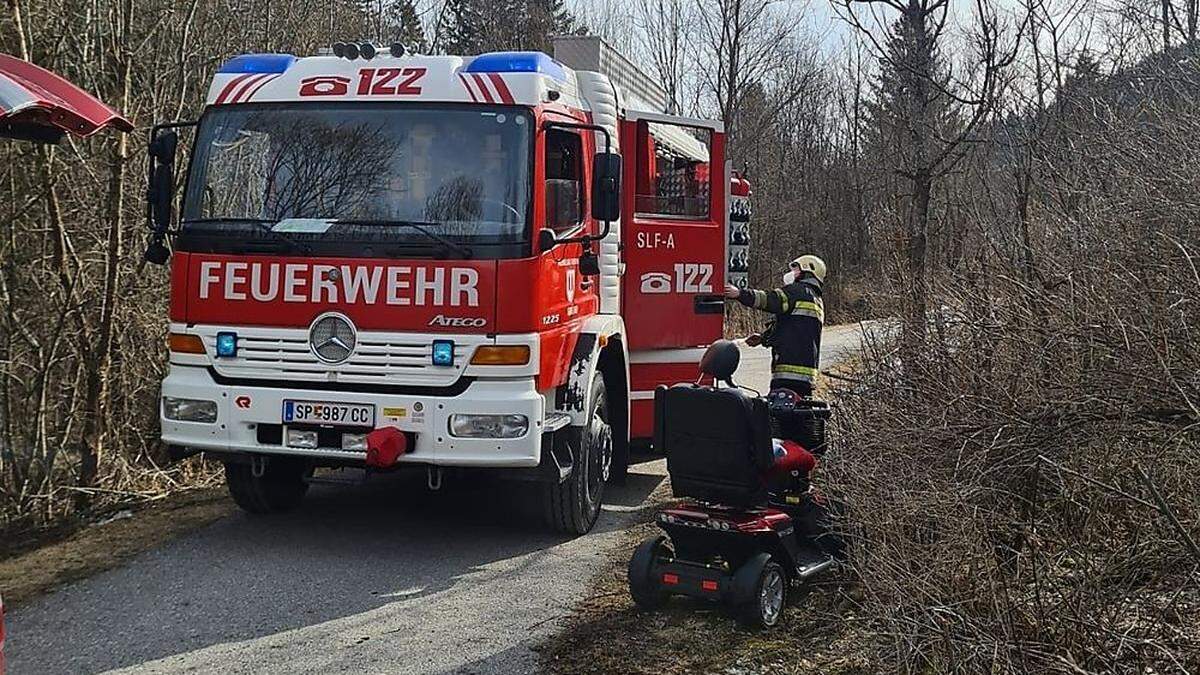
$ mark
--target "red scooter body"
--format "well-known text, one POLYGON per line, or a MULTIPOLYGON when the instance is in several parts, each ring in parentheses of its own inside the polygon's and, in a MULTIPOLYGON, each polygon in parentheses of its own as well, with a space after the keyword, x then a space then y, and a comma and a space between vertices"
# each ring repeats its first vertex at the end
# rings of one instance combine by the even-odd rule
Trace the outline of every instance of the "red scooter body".
MULTIPOLYGON (((788 391, 775 391, 765 398, 751 397, 740 390, 678 385, 657 390, 655 443, 666 453, 674 494, 686 501, 660 511, 656 522, 665 534, 645 540, 634 553, 628 568, 631 595, 640 607, 651 609, 661 605, 672 595, 683 595, 725 603, 733 608, 743 623, 768 628, 779 621, 789 585, 831 568, 841 553, 840 543, 827 532, 828 511, 823 497, 808 481, 818 461, 809 448, 824 452, 824 421, 830 414, 825 402, 803 399, 788 391), (795 436, 787 439, 772 438, 772 430, 789 429, 795 436)), ((727 373, 712 373, 717 380, 728 380, 738 360, 734 357, 727 373)))

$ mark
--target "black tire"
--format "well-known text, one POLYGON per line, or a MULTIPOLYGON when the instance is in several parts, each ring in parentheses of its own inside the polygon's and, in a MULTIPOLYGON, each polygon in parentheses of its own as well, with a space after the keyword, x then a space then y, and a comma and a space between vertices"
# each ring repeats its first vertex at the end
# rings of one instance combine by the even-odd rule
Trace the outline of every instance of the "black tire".
MULTIPOLYGON (((617 397, 618 405, 613 405, 609 410, 608 420, 612 431, 613 441, 608 481, 612 484, 622 485, 626 483, 631 460, 631 445, 629 419, 629 406, 623 397, 617 397)), ((607 392, 609 388, 619 392, 627 390, 626 378, 620 365, 609 360, 602 371, 607 392)))
POLYGON ((661 608, 669 598, 669 594, 665 592, 653 571, 655 562, 663 553, 667 538, 662 534, 644 541, 638 546, 630 560, 627 573, 630 592, 635 604, 643 610, 653 610, 661 608))
POLYGON ((789 580, 782 567, 764 555, 751 560, 736 573, 734 582, 736 591, 734 610, 739 621, 745 626, 756 629, 771 628, 778 624, 786 604, 789 580))
POLYGON ((575 535, 585 534, 593 527, 600 513, 604 488, 612 458, 612 433, 609 424, 607 395, 603 378, 597 373, 590 387, 589 426, 568 429, 572 460, 572 472, 565 482, 546 484, 544 488, 544 514, 548 524, 557 531, 575 535))
POLYGON ((609 472, 609 482, 616 485, 624 485, 627 480, 630 463, 630 442, 626 440, 627 432, 613 433, 612 451, 609 472))
POLYGON ((251 463, 224 463, 226 481, 230 494, 239 507, 251 514, 279 513, 293 509, 301 502, 308 488, 306 477, 312 473, 306 460, 289 457, 272 457, 267 459, 262 476, 254 476, 251 463))

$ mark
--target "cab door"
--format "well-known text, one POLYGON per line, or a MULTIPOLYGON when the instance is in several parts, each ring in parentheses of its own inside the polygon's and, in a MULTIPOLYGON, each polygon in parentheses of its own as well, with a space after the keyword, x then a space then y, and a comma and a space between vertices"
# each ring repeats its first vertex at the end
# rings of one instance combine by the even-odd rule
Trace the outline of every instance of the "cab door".
POLYGON ((721 123, 630 111, 621 126, 621 145, 624 156, 622 232, 625 266, 622 305, 630 355, 631 437, 648 439, 653 429, 653 396, 656 385, 698 380, 698 361, 705 347, 723 336, 724 308, 722 293, 726 278, 728 169, 725 158, 723 129, 721 123))
POLYGON ((724 304, 721 295, 725 283, 726 197, 728 182, 724 153, 724 136, 720 123, 631 111, 622 125, 622 147, 634 149, 626 154, 624 183, 627 196, 622 216, 625 268, 623 308, 630 350, 693 348, 711 343, 723 335, 724 304))

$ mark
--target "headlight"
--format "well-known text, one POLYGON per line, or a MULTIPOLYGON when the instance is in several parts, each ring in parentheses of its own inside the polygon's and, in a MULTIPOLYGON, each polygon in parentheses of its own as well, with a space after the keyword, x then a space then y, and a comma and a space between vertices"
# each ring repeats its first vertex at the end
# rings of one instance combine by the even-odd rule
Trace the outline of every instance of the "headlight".
POLYGON ((164 416, 169 420, 206 423, 213 423, 217 421, 218 413, 217 403, 214 401, 168 397, 164 396, 162 400, 164 416))
POLYGON ((527 416, 514 414, 502 415, 456 414, 449 418, 449 431, 452 436, 463 438, 518 438, 523 436, 528 432, 529 422, 527 416))

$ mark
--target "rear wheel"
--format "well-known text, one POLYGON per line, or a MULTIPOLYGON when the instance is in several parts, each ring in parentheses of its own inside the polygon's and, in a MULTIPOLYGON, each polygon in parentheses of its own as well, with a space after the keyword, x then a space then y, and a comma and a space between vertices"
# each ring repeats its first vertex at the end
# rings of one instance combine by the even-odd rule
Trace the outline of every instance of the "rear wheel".
POLYGON ((646 540, 637 547, 629 563, 628 570, 628 580, 631 595, 637 606, 645 610, 652 610, 660 608, 665 604, 669 596, 663 589, 654 571, 654 564, 666 551, 666 536, 660 535, 646 540))
POLYGON ((272 457, 266 460, 260 475, 256 476, 253 464, 226 462, 224 466, 226 481, 230 494, 239 507, 252 514, 278 513, 292 509, 301 502, 308 488, 307 477, 312 473, 308 463, 302 459, 290 457, 272 457))
POLYGON ((742 565, 733 576, 733 610, 739 621, 750 628, 768 628, 776 626, 781 618, 786 599, 789 580, 782 567, 771 559, 768 554, 763 553, 755 556, 742 565))
POLYGON ((602 377, 598 373, 592 381, 589 398, 589 422, 586 426, 571 430, 572 472, 565 482, 547 484, 543 495, 545 516, 551 527, 566 533, 580 535, 589 531, 595 523, 600 511, 605 483, 611 466, 613 442, 606 388, 602 377))

